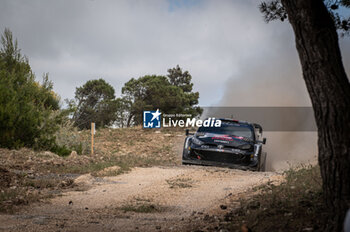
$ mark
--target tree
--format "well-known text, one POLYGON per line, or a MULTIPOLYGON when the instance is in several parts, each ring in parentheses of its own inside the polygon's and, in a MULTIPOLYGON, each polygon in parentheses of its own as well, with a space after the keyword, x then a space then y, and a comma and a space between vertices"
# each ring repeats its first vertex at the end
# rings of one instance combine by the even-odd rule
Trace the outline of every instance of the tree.
POLYGON ((132 103, 132 102, 125 97, 121 97, 116 99, 116 108, 117 108, 116 112, 116 116, 115 125, 120 128, 122 128, 130 126, 130 117, 131 113, 129 109, 131 109, 132 103))
POLYGON ((191 92, 193 87, 193 83, 191 83, 192 77, 188 71, 183 72, 181 68, 180 68, 178 64, 177 66, 171 69, 168 69, 168 74, 167 76, 169 80, 170 84, 180 87, 183 91, 187 93, 191 92))
POLYGON ((294 30, 296 45, 303 72, 303 76, 309 93, 314 111, 318 132, 318 144, 319 152, 318 157, 323 183, 323 190, 326 202, 330 210, 332 217, 326 230, 333 231, 341 231, 346 211, 350 208, 350 149, 349 145, 350 137, 350 84, 344 69, 340 52, 338 41, 337 29, 347 32, 349 23, 349 19, 342 19, 340 25, 338 21, 341 17, 331 12, 339 7, 337 6, 350 7, 350 1, 345 0, 341 1, 327 1, 328 10, 322 0, 281 0, 281 2, 275 1, 261 4, 260 9, 264 13, 267 20, 279 18, 281 14, 283 19, 288 19, 294 30), (271 8, 271 4, 279 6, 271 8))
POLYGON ((74 111, 72 119, 77 127, 81 129, 89 129, 91 125, 91 122, 95 122, 96 128, 98 128, 111 125, 116 119, 116 108, 115 93, 114 88, 103 79, 99 79, 97 80, 89 80, 81 87, 76 88, 75 97, 75 101, 70 101, 70 108, 74 111))
POLYGON ((38 149, 51 149, 55 144, 55 139, 54 134, 57 130, 60 116, 58 112, 59 108, 59 98, 52 90, 52 84, 48 79, 48 75, 44 75, 42 83, 37 82, 26 57, 21 54, 16 40, 14 41, 11 31, 6 28, 1 38, 2 47, 0 51, 0 142, 0 146, 9 148, 32 147, 38 149))
POLYGON ((191 114, 194 116, 200 115, 202 113, 202 109, 198 107, 194 107, 200 102, 198 102, 199 96, 199 92, 192 92, 193 88, 193 83, 191 83, 192 77, 188 71, 183 72, 181 68, 180 68, 178 64, 175 68, 169 69, 168 70, 168 75, 167 75, 169 82, 173 85, 178 87, 182 89, 184 94, 185 99, 184 100, 184 107, 183 112, 187 114, 191 114))
MULTIPOLYGON (((342 37, 349 34, 350 24, 350 17, 347 18, 339 14, 338 10, 342 8, 350 8, 350 0, 323 0, 330 16, 332 18, 334 25, 342 37)), ((260 10, 264 15, 265 22, 269 22, 274 20, 278 20, 285 21, 288 17, 286 9, 280 0, 273 0, 268 2, 262 2, 259 6, 260 10)))
POLYGON ((142 112, 145 110, 152 110, 159 109, 164 113, 176 113, 191 114, 194 118, 202 113, 202 109, 196 105, 198 104, 199 94, 198 92, 192 92, 193 83, 191 83, 192 76, 187 71, 183 73, 180 67, 178 65, 176 68, 168 70, 169 76, 147 75, 137 79, 133 78, 125 84, 122 90, 124 104, 125 102, 127 106, 128 117, 126 120, 127 127, 133 124, 138 125, 142 123, 142 112))

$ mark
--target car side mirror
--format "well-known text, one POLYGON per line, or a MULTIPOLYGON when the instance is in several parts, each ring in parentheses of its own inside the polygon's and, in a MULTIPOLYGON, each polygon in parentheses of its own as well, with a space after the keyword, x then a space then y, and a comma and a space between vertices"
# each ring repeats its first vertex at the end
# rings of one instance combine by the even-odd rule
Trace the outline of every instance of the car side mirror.
POLYGON ((263 139, 262 143, 265 144, 266 144, 266 138, 263 138, 263 139))
POLYGON ((261 125, 257 124, 253 124, 255 128, 257 128, 260 134, 262 134, 263 131, 261 125))
POLYGON ((194 133, 190 133, 189 130, 189 129, 184 130, 186 131, 186 136, 193 135, 194 135, 194 133))

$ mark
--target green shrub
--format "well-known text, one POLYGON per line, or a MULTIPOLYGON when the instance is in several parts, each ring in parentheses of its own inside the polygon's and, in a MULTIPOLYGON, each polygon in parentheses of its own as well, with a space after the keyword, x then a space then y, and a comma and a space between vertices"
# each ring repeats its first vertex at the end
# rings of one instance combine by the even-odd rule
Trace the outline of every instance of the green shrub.
POLYGON ((51 150, 54 153, 60 156, 67 156, 71 154, 72 150, 68 148, 65 146, 60 146, 56 145, 52 147, 51 150))
MULTIPOLYGON (((56 146, 60 147, 64 147, 72 151, 76 151, 79 155, 88 153, 89 149, 89 143, 83 140, 80 135, 78 129, 74 126, 72 120, 71 122, 68 118, 65 120, 60 124, 58 129, 55 134, 55 142, 56 146)), ((61 155, 59 154, 55 152, 56 154, 61 155)))
POLYGON ((57 131, 60 118, 60 114, 56 113, 59 109, 59 99, 56 94, 52 91, 52 84, 48 79, 47 75, 45 75, 41 84, 37 82, 26 57, 20 54, 20 51, 17 46, 17 41, 13 40, 11 32, 6 28, 1 38, 2 47, 0 50, 0 132, 0 146, 10 148, 31 147, 37 149, 49 149, 55 145, 55 140, 54 133, 57 131))

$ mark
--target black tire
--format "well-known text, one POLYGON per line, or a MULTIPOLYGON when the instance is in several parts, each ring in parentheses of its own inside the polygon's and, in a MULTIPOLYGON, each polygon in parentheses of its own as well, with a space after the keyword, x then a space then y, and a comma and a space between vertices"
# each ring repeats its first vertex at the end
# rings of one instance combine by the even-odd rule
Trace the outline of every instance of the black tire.
POLYGON ((183 150, 182 161, 182 165, 190 165, 185 161, 189 159, 187 158, 186 157, 187 150, 185 149, 183 150))
POLYGON ((182 157, 182 165, 188 165, 188 163, 184 162, 184 160, 188 160, 187 156, 187 152, 188 152, 186 148, 185 147, 186 142, 188 138, 186 138, 184 143, 182 157))
POLYGON ((258 171, 263 172, 265 172, 266 168, 266 160, 267 154, 266 152, 262 152, 259 159, 258 170, 258 171))

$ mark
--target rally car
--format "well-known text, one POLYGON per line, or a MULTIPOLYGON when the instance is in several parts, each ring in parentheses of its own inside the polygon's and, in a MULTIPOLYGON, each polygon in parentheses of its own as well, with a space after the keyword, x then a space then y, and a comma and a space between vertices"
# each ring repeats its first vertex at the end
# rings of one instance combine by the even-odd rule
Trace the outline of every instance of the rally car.
POLYGON ((182 164, 193 164, 202 165, 221 166, 242 169, 246 170, 265 171, 266 159, 266 152, 262 151, 263 144, 266 144, 266 137, 261 140, 262 136, 262 128, 259 124, 229 119, 217 119, 221 121, 221 127, 206 127, 202 126, 198 128, 197 132, 193 134, 186 130, 186 138, 184 144, 182 159, 182 164))

